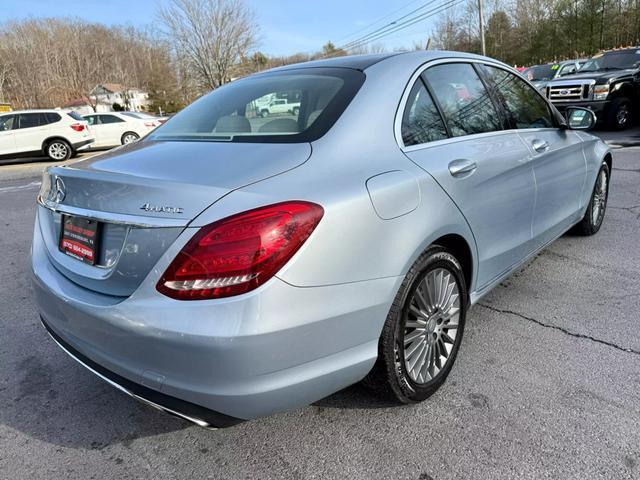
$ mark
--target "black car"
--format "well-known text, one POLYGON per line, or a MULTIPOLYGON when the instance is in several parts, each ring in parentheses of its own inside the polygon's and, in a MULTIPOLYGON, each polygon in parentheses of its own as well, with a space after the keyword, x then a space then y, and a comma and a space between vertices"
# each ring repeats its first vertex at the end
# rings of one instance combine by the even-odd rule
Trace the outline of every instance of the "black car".
POLYGON ((561 112, 570 106, 577 106, 590 108, 607 128, 622 130, 631 126, 633 115, 640 113, 640 47, 608 51, 601 53, 588 60, 577 73, 550 82, 546 88, 546 95, 561 112))

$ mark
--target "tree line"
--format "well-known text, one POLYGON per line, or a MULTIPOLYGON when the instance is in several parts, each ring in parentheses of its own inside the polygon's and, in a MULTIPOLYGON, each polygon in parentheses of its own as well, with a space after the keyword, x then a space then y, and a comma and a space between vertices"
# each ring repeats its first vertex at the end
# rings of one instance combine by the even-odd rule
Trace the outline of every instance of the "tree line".
POLYGON ((10 102, 14 108, 44 108, 59 107, 72 100, 82 100, 95 108, 96 99, 91 93, 98 84, 115 83, 127 88, 138 88, 149 93, 150 110, 176 111, 199 96, 236 76, 243 75, 268 63, 264 55, 251 55, 259 30, 252 14, 240 0, 170 0, 151 13, 152 25, 144 28, 109 26, 75 18, 53 18, 10 21, 0 24, 0 102, 10 102))
POLYGON ((152 15, 153 23, 145 28, 110 26, 75 18, 53 18, 10 21, 0 24, 0 102, 8 102, 15 108, 49 108, 62 106, 73 101, 83 101, 95 109, 98 100, 92 93, 96 85, 108 83, 120 84, 127 89, 136 88, 149 93, 149 111, 175 112, 201 95, 235 78, 272 67, 329 56, 347 54, 328 42, 321 51, 310 54, 298 54, 282 57, 270 57, 256 50, 258 44, 259 26, 253 13, 242 0, 165 0, 152 15))
POLYGON ((16 108, 46 108, 60 106, 71 100, 83 99, 90 103, 96 100, 89 95, 97 84, 109 82, 121 84, 131 88, 138 87, 146 89, 155 96, 154 101, 160 104, 181 99, 177 93, 177 81, 171 56, 165 43, 148 31, 129 27, 109 27, 76 19, 30 19, 18 22, 7 22, 0 28, 0 99, 11 103, 16 108))
MULTIPOLYGON (((272 58, 257 50, 260 28, 254 14, 242 0, 165 0, 151 16, 153 22, 146 28, 109 26, 74 18, 55 18, 8 21, 0 24, 0 102, 10 102, 14 108, 48 108, 62 106, 72 100, 82 100, 95 108, 95 98, 90 94, 97 84, 114 83, 148 92, 151 111, 175 112, 199 96, 235 78, 280 65, 348 54, 385 51, 381 44, 345 51, 328 42, 317 52, 272 58)), ((487 21, 484 28, 488 55, 510 64, 527 65, 570 58, 587 57, 600 50, 640 43, 640 0, 485 0, 487 21)), ((446 10, 440 17, 431 35, 433 48, 474 52, 480 52, 480 42, 477 1, 470 0, 460 8, 446 10)), ((408 49, 424 48, 417 44, 408 49)))
MULTIPOLYGON (((640 0, 489 0, 486 4, 486 17, 485 34, 487 55, 513 65, 530 65, 565 59, 586 58, 602 50, 627 46, 638 46, 640 42, 640 0)), ((480 41, 477 2, 471 1, 461 8, 448 11, 440 17, 433 33, 434 46, 443 49, 480 53, 480 41)))

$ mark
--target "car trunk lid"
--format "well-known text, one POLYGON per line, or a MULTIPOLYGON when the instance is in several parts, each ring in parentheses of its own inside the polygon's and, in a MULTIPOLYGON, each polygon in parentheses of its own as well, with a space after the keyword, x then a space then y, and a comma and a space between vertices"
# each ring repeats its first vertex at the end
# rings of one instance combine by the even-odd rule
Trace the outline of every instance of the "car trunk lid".
POLYGON ((159 142, 143 141, 62 167, 53 167, 48 170, 51 182, 50 194, 40 200, 39 216, 41 232, 51 260, 59 271, 77 284, 101 293, 118 296, 127 296, 131 294, 187 225, 205 209, 233 190, 289 170, 305 162, 312 152, 309 143, 288 144, 219 143, 215 142, 159 142), (64 215, 89 218, 100 222, 94 265, 89 265, 62 252, 59 247, 64 215))

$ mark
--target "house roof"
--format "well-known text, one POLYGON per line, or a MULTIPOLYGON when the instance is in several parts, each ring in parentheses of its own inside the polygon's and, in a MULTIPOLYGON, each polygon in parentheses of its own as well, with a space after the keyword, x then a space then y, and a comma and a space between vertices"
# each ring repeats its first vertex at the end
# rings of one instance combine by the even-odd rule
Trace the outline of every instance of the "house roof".
POLYGON ((126 89, 124 87, 122 84, 114 83, 105 83, 100 85, 98 85, 103 87, 104 89, 109 91, 113 93, 117 93, 122 91, 126 89))
MULTIPOLYGON (((82 98, 73 98, 75 99, 70 99, 61 107, 66 108, 68 108, 86 106, 90 106, 90 104, 86 99, 82 98)), ((96 103, 101 104, 108 104, 108 102, 99 101, 96 103)))

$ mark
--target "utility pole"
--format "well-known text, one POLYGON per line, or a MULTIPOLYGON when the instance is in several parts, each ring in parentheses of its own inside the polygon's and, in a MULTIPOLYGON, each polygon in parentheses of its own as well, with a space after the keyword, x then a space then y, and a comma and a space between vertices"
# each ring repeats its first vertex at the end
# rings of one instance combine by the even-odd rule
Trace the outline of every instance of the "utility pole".
POLYGON ((483 4, 483 0, 478 0, 479 16, 479 27, 481 46, 481 51, 482 55, 486 55, 485 35, 484 30, 484 23, 483 4))

